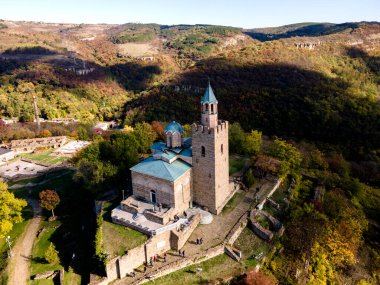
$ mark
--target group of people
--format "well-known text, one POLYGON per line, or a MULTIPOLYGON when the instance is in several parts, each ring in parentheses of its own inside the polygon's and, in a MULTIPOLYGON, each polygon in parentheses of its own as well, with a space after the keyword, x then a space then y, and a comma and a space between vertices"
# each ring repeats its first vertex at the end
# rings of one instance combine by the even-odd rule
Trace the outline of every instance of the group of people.
POLYGON ((198 245, 202 245, 203 243, 203 238, 197 238, 196 241, 197 246, 198 245))
POLYGON ((180 256, 185 257, 185 251, 184 250, 180 251, 182 250, 178 250, 179 257, 180 256))

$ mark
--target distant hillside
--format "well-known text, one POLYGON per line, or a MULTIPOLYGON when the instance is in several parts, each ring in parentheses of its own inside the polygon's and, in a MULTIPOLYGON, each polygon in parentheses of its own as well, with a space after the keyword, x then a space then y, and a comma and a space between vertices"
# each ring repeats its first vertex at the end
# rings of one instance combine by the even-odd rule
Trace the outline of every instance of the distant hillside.
POLYGON ((337 144, 356 146, 363 145, 369 148, 380 148, 379 126, 370 122, 380 121, 378 108, 380 75, 380 23, 319 24, 315 23, 299 24, 267 29, 255 29, 262 34, 275 35, 281 39, 261 42, 246 35, 247 31, 231 27, 203 25, 188 25, 166 26, 155 24, 94 25, 56 24, 4 21, 5 28, 0 30, 0 116, 17 117, 26 121, 33 119, 32 95, 36 93, 41 114, 48 119, 60 117, 74 117, 84 121, 111 119, 119 119, 129 124, 143 120, 174 120, 192 122, 198 118, 198 101, 209 76, 221 102, 220 115, 231 121, 240 122, 245 129, 260 128, 266 133, 337 144))
POLYGON ((326 23, 302 23, 269 28, 264 28, 250 29, 244 30, 245 33, 255 39, 262 41, 268 41, 280 39, 284 38, 297 37, 315 37, 334 34, 345 32, 349 33, 363 25, 370 25, 370 23, 363 22, 361 23, 344 23, 340 24, 326 23))

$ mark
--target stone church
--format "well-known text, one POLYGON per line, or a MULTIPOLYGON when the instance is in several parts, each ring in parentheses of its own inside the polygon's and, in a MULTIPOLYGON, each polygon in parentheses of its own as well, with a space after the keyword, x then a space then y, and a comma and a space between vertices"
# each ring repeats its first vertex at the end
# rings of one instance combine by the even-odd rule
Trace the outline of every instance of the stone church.
POLYGON ((200 111, 201 115, 201 121, 192 124, 192 138, 184 137, 184 129, 179 123, 174 121, 168 124, 165 129, 166 142, 157 142, 151 147, 152 155, 131 168, 132 178, 133 195, 122 201, 120 207, 114 210, 112 214, 114 221, 149 234, 154 235, 172 229, 185 221, 187 216, 192 214, 194 209, 202 209, 203 213, 219 214, 233 194, 233 186, 229 181, 229 158, 228 135, 228 122, 218 119, 218 101, 209 82, 201 101, 200 111))

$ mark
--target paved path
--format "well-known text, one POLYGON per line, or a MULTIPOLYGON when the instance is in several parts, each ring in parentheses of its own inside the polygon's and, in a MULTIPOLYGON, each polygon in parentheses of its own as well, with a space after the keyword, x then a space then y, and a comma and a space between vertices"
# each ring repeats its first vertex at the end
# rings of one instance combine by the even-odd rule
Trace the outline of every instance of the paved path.
POLYGON ((8 285, 26 285, 29 279, 30 275, 29 266, 30 268, 30 257, 32 254, 32 250, 34 242, 36 238, 40 223, 42 219, 41 216, 41 209, 37 201, 32 199, 28 199, 28 204, 32 206, 34 215, 30 222, 28 224, 23 234, 17 241, 13 249, 13 255, 8 266, 8 274, 9 276, 8 285))
MULTIPOLYGON (((200 225, 195 229, 185 245, 181 250, 184 250, 186 256, 192 256, 197 254, 222 243, 237 222, 250 208, 258 203, 255 200, 255 190, 256 186, 260 186, 259 196, 263 199, 266 192, 272 188, 275 182, 263 180, 246 192, 245 193, 244 198, 238 203, 236 207, 226 213, 222 213, 217 216, 213 215, 214 219, 212 223, 207 225, 200 225), (203 245, 196 245, 196 239, 203 237, 203 245)), ((148 267, 146 275, 149 276, 154 276, 156 271, 160 271, 160 268, 170 263, 175 262, 184 258, 176 254, 168 253, 167 258, 167 262, 163 262, 160 258, 153 268, 148 267)), ((143 272, 136 272, 135 278, 128 277, 115 281, 111 284, 130 284, 144 276, 143 272)))

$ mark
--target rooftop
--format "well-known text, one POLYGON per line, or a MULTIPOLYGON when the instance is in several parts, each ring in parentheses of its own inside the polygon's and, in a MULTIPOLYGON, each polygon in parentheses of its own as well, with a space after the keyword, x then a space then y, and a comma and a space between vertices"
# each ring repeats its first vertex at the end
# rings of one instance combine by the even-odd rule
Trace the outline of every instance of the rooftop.
POLYGON ((201 100, 201 103, 218 103, 218 102, 215 96, 212 88, 210 83, 209 81, 208 87, 207 87, 203 96, 201 100))
POLYGON ((173 121, 167 125, 165 129, 165 132, 169 132, 173 133, 177 132, 182 134, 184 130, 183 127, 177 122, 173 121))
POLYGON ((191 166, 187 163, 180 160, 176 160, 171 163, 166 162, 162 160, 156 160, 152 157, 150 157, 132 167, 131 170, 132 171, 159 178, 170 181, 174 181, 181 176, 191 169, 191 166))

